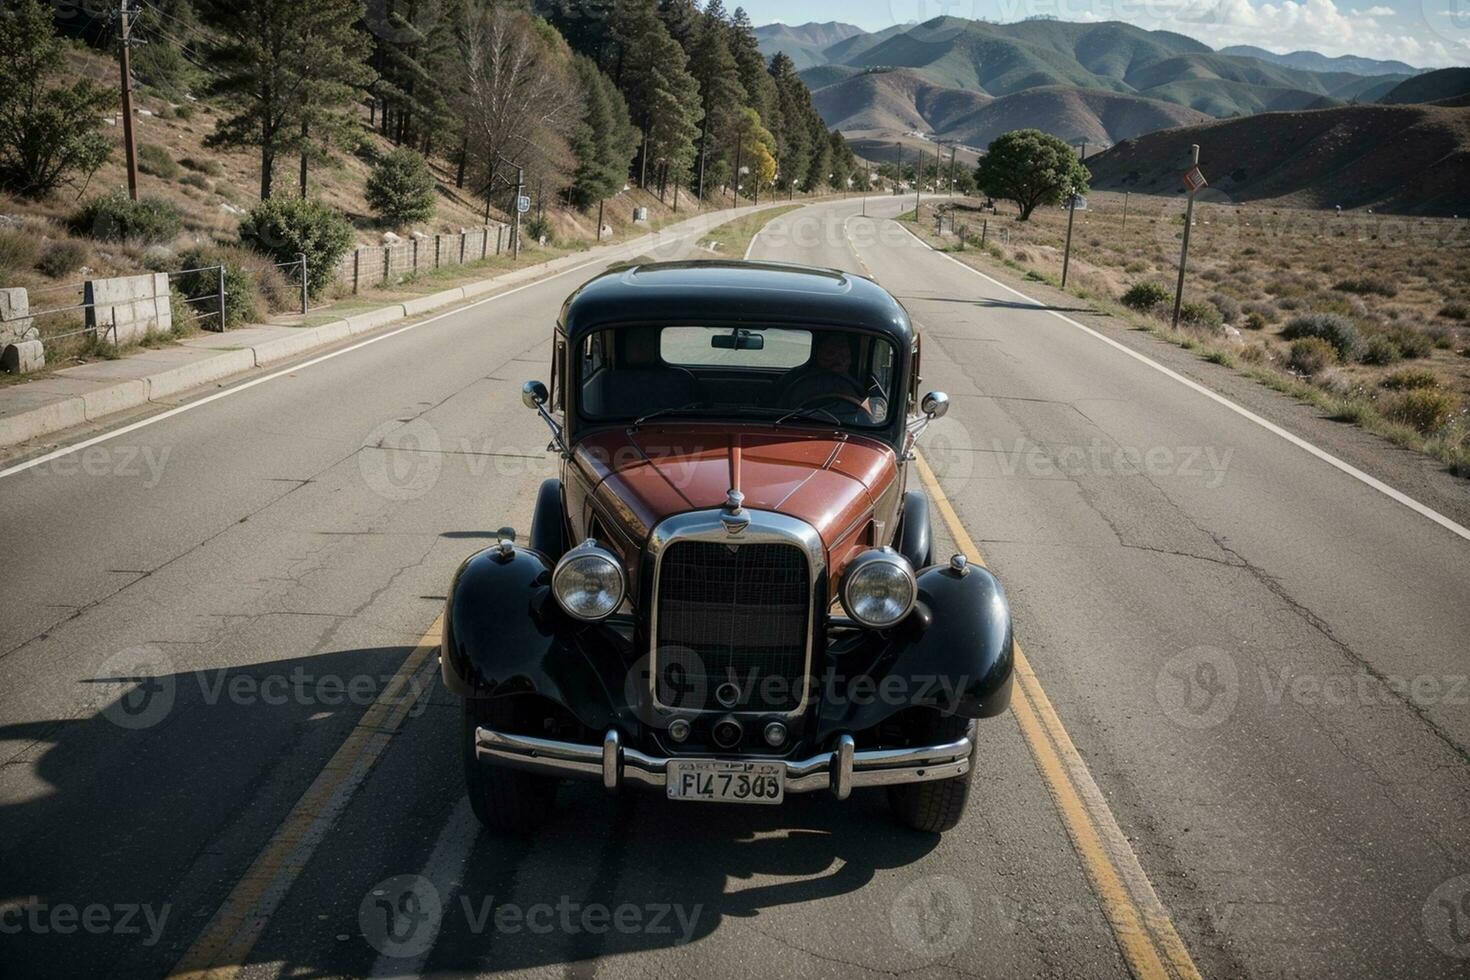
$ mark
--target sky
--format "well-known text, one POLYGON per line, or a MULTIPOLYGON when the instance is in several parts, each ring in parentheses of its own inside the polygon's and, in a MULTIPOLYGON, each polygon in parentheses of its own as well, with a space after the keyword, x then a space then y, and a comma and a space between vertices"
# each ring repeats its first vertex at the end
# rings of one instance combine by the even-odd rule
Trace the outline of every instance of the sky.
POLYGON ((779 21, 789 24, 836 20, 874 31, 897 23, 919 22, 944 15, 1009 23, 1042 14, 1068 21, 1124 21, 1144 28, 1174 30, 1217 48, 1235 44, 1251 44, 1278 52, 1306 49, 1333 55, 1350 54, 1403 61, 1420 68, 1470 64, 1470 0, 1195 0, 725 0, 727 9, 743 6, 756 25, 779 21))

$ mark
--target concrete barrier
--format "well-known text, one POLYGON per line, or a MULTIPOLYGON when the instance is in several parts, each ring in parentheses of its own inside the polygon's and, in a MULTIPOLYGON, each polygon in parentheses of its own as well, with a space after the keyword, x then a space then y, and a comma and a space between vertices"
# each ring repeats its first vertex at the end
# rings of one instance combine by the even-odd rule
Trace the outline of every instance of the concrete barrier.
POLYGON ((86 281, 84 289, 84 301, 87 305, 87 326, 96 329, 99 339, 120 345, 140 340, 150 331, 168 332, 172 327, 168 278, 165 273, 150 274, 86 281))
POLYGON ((25 288, 16 287, 0 289, 0 348, 29 339, 35 321, 29 314, 28 292, 25 288))
POLYGON ((292 334, 255 344, 252 348, 257 366, 284 360, 302 353, 346 339, 352 335, 351 328, 344 319, 313 328, 299 328, 292 334))

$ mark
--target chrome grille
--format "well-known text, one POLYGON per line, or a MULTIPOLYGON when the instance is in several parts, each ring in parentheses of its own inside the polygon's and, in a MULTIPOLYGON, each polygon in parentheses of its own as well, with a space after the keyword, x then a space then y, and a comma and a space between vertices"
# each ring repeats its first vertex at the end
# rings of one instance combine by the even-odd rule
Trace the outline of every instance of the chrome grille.
POLYGON ((742 690, 736 711, 789 711, 802 704, 811 599, 806 555, 799 546, 779 543, 747 543, 732 546, 723 542, 677 541, 669 545, 659 566, 656 650, 658 699, 661 704, 696 710, 724 710, 714 691, 727 680, 742 690))

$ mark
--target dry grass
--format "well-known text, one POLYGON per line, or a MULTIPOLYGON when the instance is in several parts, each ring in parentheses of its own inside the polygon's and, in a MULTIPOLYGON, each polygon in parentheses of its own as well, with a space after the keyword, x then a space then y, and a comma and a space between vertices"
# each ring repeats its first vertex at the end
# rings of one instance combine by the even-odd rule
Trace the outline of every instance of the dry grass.
MULTIPOLYGON (((1462 475, 1470 476, 1470 422, 1464 410, 1470 391, 1470 221, 1212 204, 1202 200, 1195 205, 1185 301, 1213 306, 1226 328, 1224 337, 1195 329, 1172 331, 1168 325, 1183 229, 1183 199, 1129 195, 1124 223, 1124 194, 1102 192, 1089 195, 1089 211, 1076 214, 1068 288, 1220 364, 1246 363, 1246 374, 1323 406, 1331 414, 1437 456, 1462 475), (1292 335, 1300 336, 1301 322, 1344 322, 1360 341, 1333 367, 1300 353, 1292 363, 1292 335), (1123 309, 1123 304, 1149 290, 1139 284, 1157 284, 1170 298, 1144 311, 1123 309), (1393 378, 1412 367, 1417 388, 1431 387, 1444 397, 1407 396, 1393 378)), ((981 211, 977 201, 956 201, 955 223, 967 226, 972 249, 984 225, 990 255, 1038 279, 1058 284, 1068 215, 1061 208, 1040 209, 1024 224, 1002 202, 999 215, 981 211)), ((917 227, 932 243, 954 248, 954 236, 936 236, 933 206, 925 204, 917 227)))

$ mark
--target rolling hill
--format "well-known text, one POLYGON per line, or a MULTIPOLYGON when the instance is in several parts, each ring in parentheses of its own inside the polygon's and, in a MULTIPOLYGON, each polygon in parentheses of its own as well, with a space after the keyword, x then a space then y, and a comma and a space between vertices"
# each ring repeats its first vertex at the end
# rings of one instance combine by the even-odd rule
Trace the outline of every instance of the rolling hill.
POLYGON ((1412 66, 1352 57, 1329 58, 1309 52, 1263 57, 1233 48, 1220 52, 1178 33, 1145 30, 1122 22, 1081 23, 1045 20, 998 24, 945 16, 872 34, 851 34, 824 48, 814 48, 812 39, 824 36, 822 31, 803 32, 782 42, 795 29, 773 26, 767 45, 786 44, 813 89, 844 83, 861 71, 909 69, 935 85, 998 97, 1058 86, 1131 95, 1177 104, 1220 118, 1264 112, 1328 107, 1350 101, 1374 101, 1413 75, 1412 66))
POLYGON ((777 51, 783 51, 792 59, 798 70, 828 63, 829 59, 822 51, 846 39, 870 36, 859 27, 831 20, 830 22, 811 22, 795 26, 778 23, 760 26, 754 32, 761 52, 767 60, 777 51))
POLYGON ((1400 83, 1382 96, 1380 101, 1387 104, 1424 103, 1438 102, 1470 96, 1470 67, 1458 67, 1437 70, 1416 76, 1400 83))
POLYGON ((1220 49, 1219 54, 1249 57, 1295 69, 1318 72, 1346 72, 1359 75, 1405 74, 1412 75, 1423 70, 1411 66, 1401 61, 1385 61, 1350 55, 1331 57, 1312 51, 1296 51, 1285 54, 1277 54, 1259 47, 1248 45, 1236 45, 1220 49))
POLYGON ((903 69, 891 71, 870 71, 816 91, 813 102, 828 124, 845 131, 927 132, 982 147, 1007 130, 1030 127, 1038 128, 1074 143, 1084 141, 1097 147, 1164 128, 1206 122, 1209 116, 1181 106, 1127 94, 1062 86, 1031 88, 997 98, 973 91, 935 85, 917 71, 903 69))
POLYGON ((1470 110, 1436 105, 1355 105, 1300 112, 1275 112, 1158 132, 1123 141, 1088 161, 1094 188, 1168 194, 1179 192, 1179 175, 1187 166, 1190 143, 1201 147, 1200 164, 1216 193, 1238 201, 1274 201, 1304 207, 1369 207, 1400 212, 1445 215, 1470 213, 1470 110))

